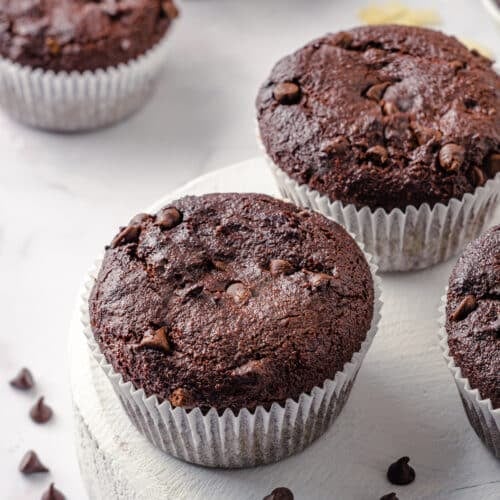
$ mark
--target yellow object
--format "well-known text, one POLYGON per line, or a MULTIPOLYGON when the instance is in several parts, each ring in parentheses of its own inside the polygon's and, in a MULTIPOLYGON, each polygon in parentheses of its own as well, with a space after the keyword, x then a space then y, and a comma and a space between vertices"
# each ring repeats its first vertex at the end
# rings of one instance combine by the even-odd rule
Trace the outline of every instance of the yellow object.
POLYGON ((493 55, 492 51, 483 45, 482 45, 478 43, 473 40, 465 38, 459 38, 460 41, 470 50, 475 50, 485 57, 490 58, 488 59, 493 59, 493 55))
POLYGON ((390 1, 383 4, 372 4, 359 10, 359 17, 365 24, 396 24, 416 26, 424 26, 440 24, 441 20, 437 11, 433 9, 412 9, 397 1, 390 1))

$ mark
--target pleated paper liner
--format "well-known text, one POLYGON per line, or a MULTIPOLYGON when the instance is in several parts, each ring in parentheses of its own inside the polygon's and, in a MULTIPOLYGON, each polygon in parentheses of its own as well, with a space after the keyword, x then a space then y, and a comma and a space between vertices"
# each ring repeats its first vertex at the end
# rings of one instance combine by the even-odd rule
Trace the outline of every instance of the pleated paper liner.
POLYGON ((94 71, 74 72, 58 72, 35 69, 15 63, 4 58, 0 58, 0 106, 15 119, 30 126, 54 131, 71 132, 95 129, 113 124, 126 118, 144 105, 154 89, 166 59, 169 36, 164 36, 157 44, 143 55, 124 64, 94 71))
POLYGON ((282 195, 290 199, 297 204, 317 211, 341 224, 364 244, 366 251, 372 254, 380 271, 404 271, 422 269, 447 260, 461 251, 468 242, 474 239, 488 227, 500 197, 500 173, 493 179, 488 180, 484 186, 479 187, 472 193, 466 193, 462 199, 452 199, 446 204, 438 203, 432 208, 426 203, 419 207, 409 206, 403 211, 397 208, 388 213, 382 207, 373 211, 368 206, 358 209, 352 204, 344 204, 339 201, 334 201, 305 185, 300 185, 282 170, 266 155, 267 160, 276 180, 282 195))
POLYGON ((483 442, 497 458, 500 458, 500 408, 494 409, 491 400, 481 398, 478 388, 473 388, 467 378, 463 376, 460 368, 456 365, 454 360, 450 353, 448 343, 448 337, 445 326, 446 320, 446 311, 447 293, 441 299, 439 325, 439 341, 443 356, 452 375, 458 391, 466 414, 471 425, 479 437, 483 442))
POLYGON ((375 293, 374 312, 371 327, 361 347, 335 376, 333 380, 327 379, 308 394, 304 393, 296 400, 288 399, 283 407, 275 402, 268 411, 262 405, 251 411, 242 408, 237 415, 228 408, 220 415, 214 407, 204 414, 197 408, 189 411, 171 405, 169 401, 160 402, 155 395, 147 397, 143 389, 138 389, 130 382, 125 382, 107 361, 101 352, 89 325, 88 299, 100 266, 100 259, 90 273, 81 302, 82 323, 91 353, 109 379, 127 414, 141 433, 158 448, 182 460, 205 466, 231 468, 249 467, 275 462, 304 449, 327 430, 341 411, 348 397, 364 358, 376 333, 380 319, 381 299, 380 280, 376 274, 377 268, 371 256, 365 253, 373 276, 375 293))

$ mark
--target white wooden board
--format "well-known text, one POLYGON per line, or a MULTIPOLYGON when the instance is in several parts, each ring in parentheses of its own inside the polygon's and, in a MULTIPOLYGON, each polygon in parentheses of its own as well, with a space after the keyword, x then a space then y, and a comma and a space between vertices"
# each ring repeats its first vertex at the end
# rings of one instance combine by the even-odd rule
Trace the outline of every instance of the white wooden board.
MULTIPOLYGON (((441 356, 436 339, 438 307, 453 261, 421 272, 383 275, 383 315, 378 334, 361 370, 347 405, 328 433, 302 453, 274 465, 244 470, 216 470, 202 468, 181 462, 157 450, 139 434, 129 421, 101 370, 91 361, 79 322, 79 311, 75 310, 70 336, 71 381, 79 458, 84 480, 91 499, 161 499, 190 500, 261 499, 275 487, 284 485, 292 489, 296 499, 370 500, 395 490, 401 500, 492 500, 500 498, 500 463, 486 450, 469 425, 461 406, 452 378, 441 356), (410 486, 394 487, 384 478, 387 466, 402 455, 409 455, 418 476, 410 486)), ((254 159, 201 177, 155 204, 155 209, 168 200, 182 195, 221 191, 257 191, 277 195, 273 180, 262 159, 254 159)))

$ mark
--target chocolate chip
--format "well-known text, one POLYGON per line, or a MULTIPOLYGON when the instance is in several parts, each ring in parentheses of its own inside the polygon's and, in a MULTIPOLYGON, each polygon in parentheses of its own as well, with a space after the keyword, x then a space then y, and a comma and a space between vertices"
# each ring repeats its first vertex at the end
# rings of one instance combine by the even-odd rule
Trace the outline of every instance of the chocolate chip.
POLYGON ((162 327, 154 331, 153 335, 146 336, 143 338, 138 347, 141 348, 149 348, 161 351, 165 353, 171 352, 171 347, 167 336, 165 327, 162 327))
POLYGON ((10 385, 15 388, 21 390, 27 390, 31 389, 34 385, 34 380, 32 375, 30 371, 26 368, 22 368, 15 378, 10 381, 10 385))
POLYGON ((182 214, 174 207, 168 207, 170 208, 165 208, 161 210, 158 214, 156 218, 156 223, 161 229, 168 230, 173 228, 182 222, 182 214))
POLYGON ((413 124, 412 126, 419 145, 424 145, 431 141, 435 142, 440 141, 442 137, 442 133, 438 130, 418 124, 413 124))
POLYGON ((318 273, 308 272, 308 278, 309 282, 313 289, 320 288, 326 286, 330 284, 332 279, 334 279, 330 275, 323 273, 318 273))
POLYGON ((397 493, 392 492, 390 493, 385 495, 380 498, 380 500, 399 500, 396 494, 397 493))
POLYGON ((185 408, 190 409, 194 407, 194 399, 192 393, 188 390, 184 388, 177 388, 172 392, 168 398, 173 407, 181 407, 185 408))
POLYGON ((171 0, 166 0, 162 1, 162 8, 165 13, 169 19, 174 19, 179 16, 179 12, 177 8, 171 0))
POLYGON ((486 176, 482 170, 483 169, 481 169, 477 167, 473 167, 471 174, 471 176, 472 184, 476 187, 481 186, 485 184, 487 180, 486 176))
POLYGON ((55 488, 54 483, 51 483, 48 490, 47 491, 43 493, 41 500, 65 500, 66 497, 60 491, 55 488))
POLYGON ((397 105, 393 102, 387 101, 389 102, 383 102, 382 107, 383 111, 385 115, 391 115, 395 114, 399 112, 397 105))
POLYGON ((464 297, 450 317, 451 321, 460 321, 464 319, 477 307, 477 303, 476 299, 474 295, 468 295, 464 297))
POLYGON ((246 303, 250 298, 252 294, 250 290, 246 288, 244 284, 240 282, 235 282, 231 284, 226 288, 226 293, 231 296, 236 303, 242 305, 246 303))
POLYGON ((323 141, 320 148, 322 153, 331 154, 340 154, 345 152, 349 147, 349 142, 347 138, 343 136, 336 136, 335 138, 323 141))
POLYGON ((449 66, 453 69, 455 73, 464 68, 466 64, 461 61, 457 60, 454 60, 449 63, 449 66))
POLYGON ((390 86, 390 82, 383 82, 385 83, 380 83, 373 85, 366 90, 365 95, 367 98, 373 100, 377 102, 381 99, 384 93, 388 86, 390 86))
POLYGON ((366 153, 368 157, 378 163, 383 164, 387 161, 388 157, 388 153, 386 148, 380 145, 376 145, 368 149, 366 153))
POLYGON ((120 231, 118 235, 112 240, 111 244, 111 248, 114 248, 131 243, 134 243, 138 241, 141 231, 141 227, 136 225, 132 225, 126 227, 120 231))
POLYGON ((111 27, 111 22, 109 16, 101 9, 100 5, 91 2, 84 5, 80 12, 79 20, 76 29, 77 35, 86 40, 90 40, 92 41, 106 38, 110 31, 111 27))
POLYGON ((270 263, 269 269, 272 276, 287 275, 294 273, 294 268, 288 261, 280 259, 273 259, 270 263))
POLYGON ((398 485, 405 485, 409 484, 414 481, 415 477, 415 472, 413 468, 409 465, 409 457, 402 457, 394 463, 390 465, 387 471, 387 477, 389 481, 393 484, 398 485))
POLYGON ((28 475, 39 473, 45 473, 49 471, 49 470, 40 460, 36 453, 32 449, 25 454, 20 463, 18 468, 21 473, 28 475))
POLYGON ((137 226, 147 222, 148 220, 152 220, 153 216, 150 215, 145 213, 140 213, 136 215, 135 215, 130 221, 128 225, 131 226, 137 226))
POLYGON ((486 164, 486 169, 489 176, 491 178, 496 177, 494 176, 500 172, 500 153, 492 153, 488 158, 486 164))
POLYGON ((347 32, 340 32, 335 35, 335 36, 333 40, 333 44, 336 46, 344 48, 349 48, 353 42, 353 38, 351 34, 347 32))
POLYGON ((461 146, 453 143, 449 143, 442 147, 439 153, 439 163, 442 168, 448 171, 458 171, 464 160, 465 153, 465 149, 461 146))
POLYGON ((265 496, 263 500, 294 500, 294 496, 291 490, 285 487, 278 487, 272 491, 270 495, 265 496))
POLYGON ((61 51, 61 46, 59 42, 54 38, 50 37, 48 37, 45 42, 45 44, 50 54, 54 56, 59 54, 61 51))
POLYGON ((301 92, 300 87, 296 83, 290 82, 283 82, 276 84, 273 93, 274 98, 281 104, 288 105, 295 104, 299 101, 301 96, 301 92))
POLYGON ((37 423, 42 424, 48 422, 52 418, 53 412, 51 408, 44 403, 44 397, 40 397, 35 405, 31 408, 30 412, 30 416, 33 421, 37 423))

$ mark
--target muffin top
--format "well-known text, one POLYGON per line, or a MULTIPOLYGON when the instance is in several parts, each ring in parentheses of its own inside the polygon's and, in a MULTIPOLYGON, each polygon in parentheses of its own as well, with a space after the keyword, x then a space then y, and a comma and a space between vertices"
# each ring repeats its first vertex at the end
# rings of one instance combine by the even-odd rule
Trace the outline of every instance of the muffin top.
POLYGON ((468 49, 454 38, 428 29, 390 25, 363 27, 322 37, 279 61, 260 90, 256 102, 261 140, 274 163, 295 180, 329 197, 357 207, 383 208, 387 211, 412 205, 446 203, 452 198, 459 198, 483 184, 500 170, 500 78, 491 67, 491 61, 468 49))
POLYGON ((471 387, 479 389, 482 399, 490 398, 494 408, 500 408, 500 224, 484 233, 467 247, 455 266, 450 277, 446 311, 446 327, 450 352, 457 366, 461 368, 463 376, 469 379, 471 387))
POLYGON ((56 71, 83 71, 109 67, 128 62, 149 50, 161 39, 172 21, 177 15, 177 10, 172 0, 4 0, 0 0, 0 55, 22 65, 56 71))
POLYGON ((91 327, 102 352, 117 372, 150 395, 157 395, 160 400, 168 399, 174 406, 240 410, 263 405, 267 408, 274 402, 282 403, 314 388, 335 375, 360 347, 371 325, 374 307, 374 289, 370 269, 361 250, 343 228, 320 215, 261 194, 211 194, 198 197, 191 196, 176 201, 153 216, 139 215, 120 231, 106 251, 89 303, 91 327))

